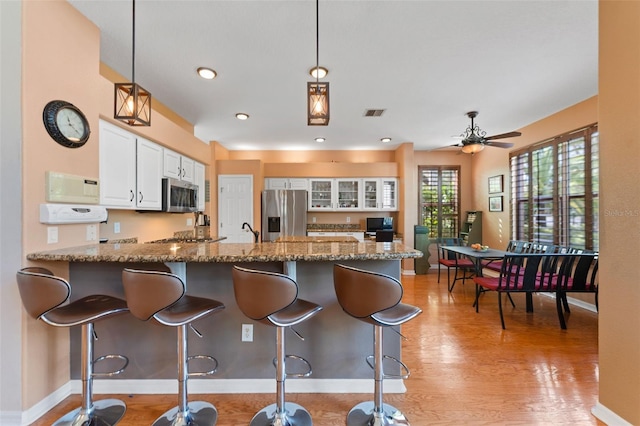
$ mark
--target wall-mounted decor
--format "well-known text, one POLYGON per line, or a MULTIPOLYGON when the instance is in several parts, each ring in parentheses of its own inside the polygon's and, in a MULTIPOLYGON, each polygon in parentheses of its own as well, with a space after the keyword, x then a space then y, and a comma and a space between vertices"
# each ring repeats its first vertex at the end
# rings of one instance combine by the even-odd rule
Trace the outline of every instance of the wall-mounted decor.
POLYGON ((496 175, 498 176, 489 177, 488 181, 489 185, 489 193, 499 193, 503 192, 503 175, 496 175))
POLYGON ((503 196, 492 196, 490 197, 489 198, 489 211, 492 212, 502 212, 503 210, 503 196))

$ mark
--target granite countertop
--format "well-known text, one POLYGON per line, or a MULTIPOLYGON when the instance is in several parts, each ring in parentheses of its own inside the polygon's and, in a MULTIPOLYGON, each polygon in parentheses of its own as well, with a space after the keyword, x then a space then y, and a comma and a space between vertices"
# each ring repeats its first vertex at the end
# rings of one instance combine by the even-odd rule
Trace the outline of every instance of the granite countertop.
POLYGON ((319 243, 324 242, 353 242, 357 243, 358 239, 352 236, 285 236, 279 237, 276 241, 276 243, 298 242, 302 243, 317 242, 319 243))
POLYGON ((131 244, 94 244, 68 248, 31 253, 26 256, 29 261, 100 262, 259 262, 282 261, 325 261, 348 260, 394 260, 423 257, 422 252, 397 243, 353 242, 314 242, 302 243, 298 242, 266 243, 206 243, 182 242, 180 243, 131 244))
POLYGON ((307 224, 307 231, 310 232, 364 232, 365 230, 358 224, 318 224, 315 223, 311 224, 307 224))

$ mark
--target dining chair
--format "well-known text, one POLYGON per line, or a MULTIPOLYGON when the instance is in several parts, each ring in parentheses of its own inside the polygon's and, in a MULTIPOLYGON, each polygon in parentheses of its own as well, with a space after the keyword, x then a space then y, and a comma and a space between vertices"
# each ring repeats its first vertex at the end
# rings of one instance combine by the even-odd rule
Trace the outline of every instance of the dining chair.
POLYGON ((438 284, 440 281, 441 266, 445 266, 447 270, 448 290, 450 293, 453 289, 457 280, 463 280, 463 285, 467 278, 472 278, 475 268, 474 263, 469 259, 447 250, 442 247, 447 246, 462 246, 463 242, 462 238, 448 237, 437 239, 438 263, 438 284), (455 270, 453 282, 451 281, 450 272, 451 267, 455 270), (458 276, 459 272, 463 275, 458 276))

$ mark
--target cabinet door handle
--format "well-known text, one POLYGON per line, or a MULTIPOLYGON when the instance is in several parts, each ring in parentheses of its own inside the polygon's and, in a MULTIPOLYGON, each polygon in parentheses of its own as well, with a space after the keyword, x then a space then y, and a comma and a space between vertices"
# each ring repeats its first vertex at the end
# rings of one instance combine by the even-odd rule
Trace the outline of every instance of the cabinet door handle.
POLYGON ((179 167, 178 165, 178 171, 177 176, 180 177, 182 172, 181 169, 180 165, 179 167))
POLYGON ((139 201, 137 202, 141 203, 143 199, 143 195, 140 191, 139 194, 139 201))
POLYGON ((134 199, 135 195, 133 191, 134 190, 130 190, 130 200, 128 201, 132 202, 134 199))
POLYGON ((184 177, 186 175, 186 171, 183 167, 182 172, 182 176, 180 177, 184 177))

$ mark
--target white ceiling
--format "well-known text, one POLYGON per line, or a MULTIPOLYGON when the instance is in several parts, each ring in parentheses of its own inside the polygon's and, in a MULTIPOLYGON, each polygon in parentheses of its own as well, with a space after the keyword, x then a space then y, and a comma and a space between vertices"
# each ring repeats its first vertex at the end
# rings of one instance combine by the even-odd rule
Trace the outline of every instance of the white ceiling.
MULTIPOLYGON (((597 94, 598 51, 597 0, 406 1, 319 0, 320 65, 329 68, 331 120, 328 126, 306 126, 306 82, 313 80, 307 72, 316 63, 316 5, 314 0, 162 0, 137 0, 136 5, 136 49, 135 80, 161 102, 195 125, 195 135, 204 141, 217 141, 230 150, 247 149, 395 149, 399 143, 414 142, 416 150, 429 150, 457 143, 452 137, 461 134, 469 124, 466 111, 480 111, 476 124, 489 135, 515 130, 597 94), (211 67, 219 73, 214 81, 203 80, 195 74, 199 66, 211 67), (380 118, 363 117, 365 109, 386 109, 380 118), (247 112, 251 119, 242 122, 234 117, 236 112, 247 112), (318 135, 328 139, 322 144, 313 141, 318 135), (392 137, 392 143, 381 144, 381 137, 392 137)), ((132 9, 130 1, 94 0, 68 0, 101 29, 101 60, 127 78, 131 79, 132 9)))

